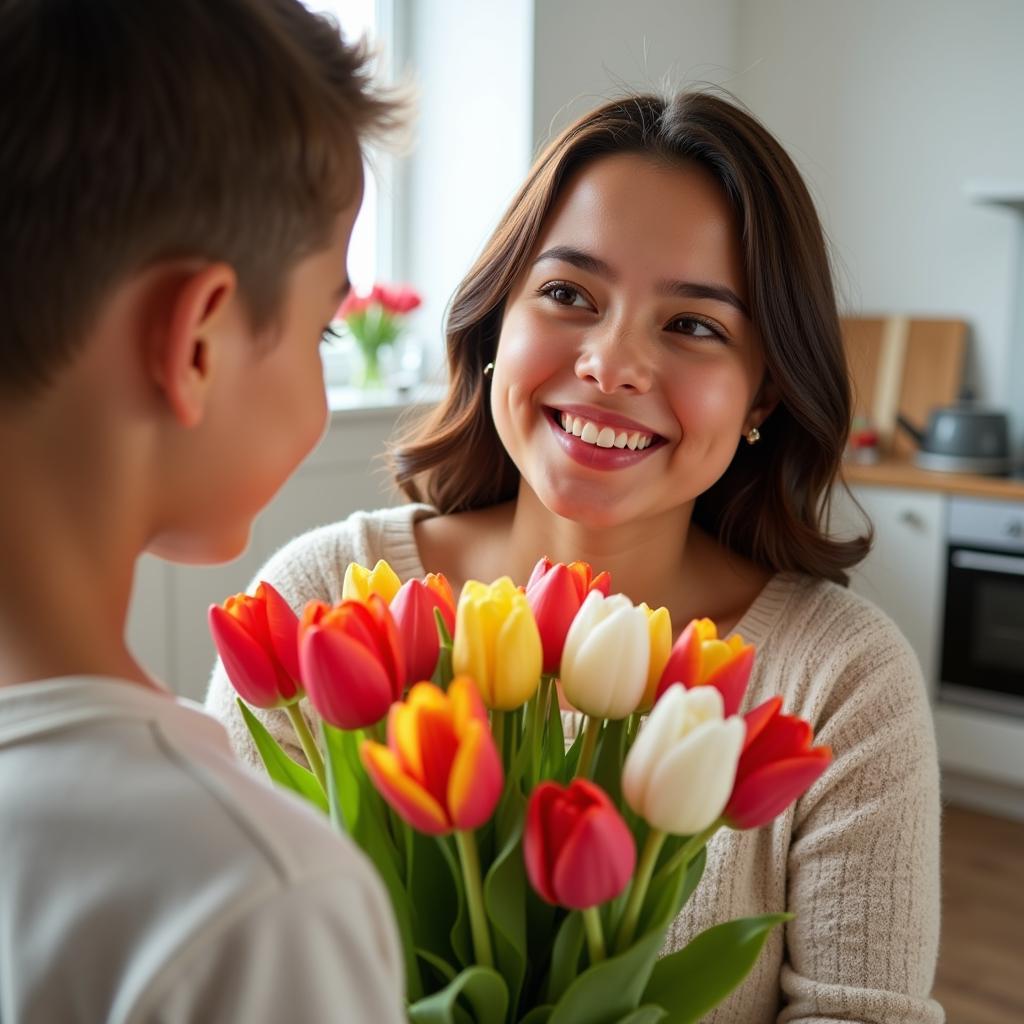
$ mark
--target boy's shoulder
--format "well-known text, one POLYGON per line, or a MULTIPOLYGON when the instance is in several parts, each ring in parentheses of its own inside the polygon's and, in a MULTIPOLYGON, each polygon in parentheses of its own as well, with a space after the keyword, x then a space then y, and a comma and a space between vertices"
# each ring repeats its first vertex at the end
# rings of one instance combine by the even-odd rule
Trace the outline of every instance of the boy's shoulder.
POLYGON ((320 814, 251 773, 233 758, 223 728, 197 706, 125 682, 97 679, 62 679, 0 690, 0 890, 0 943, 13 950, 32 949, 32 957, 18 958, 18 987, 24 994, 86 977, 109 992, 97 995, 97 1008, 108 998, 132 1001, 161 986, 180 963, 228 945, 238 956, 249 939, 246 920, 276 927, 262 908, 294 900, 312 912, 351 918, 353 929, 375 930, 387 903, 373 869, 354 846, 334 833, 320 814))

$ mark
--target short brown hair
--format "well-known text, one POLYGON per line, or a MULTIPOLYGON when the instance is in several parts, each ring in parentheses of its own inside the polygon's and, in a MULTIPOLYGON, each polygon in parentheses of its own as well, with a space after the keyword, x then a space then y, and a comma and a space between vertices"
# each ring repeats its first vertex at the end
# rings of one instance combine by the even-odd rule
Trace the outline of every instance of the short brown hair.
POLYGON ((514 498, 520 474, 500 442, 490 414, 484 367, 496 354, 506 298, 532 256, 546 218, 567 180, 588 163, 609 154, 640 153, 668 163, 697 162, 714 175, 736 212, 741 231, 751 314, 763 341, 766 370, 782 399, 761 429, 763 440, 754 448, 741 443, 725 474, 697 500, 693 520, 731 549, 775 571, 793 570, 846 583, 845 569, 862 559, 871 545, 867 537, 841 543, 828 537, 823 526, 831 487, 837 476, 851 418, 850 388, 826 246, 814 205, 797 169, 772 134, 739 106, 709 92, 686 92, 667 99, 643 94, 612 101, 576 121, 542 153, 484 250, 454 295, 446 325, 450 388, 446 401, 392 451, 396 480, 410 498, 430 501, 443 512, 480 508, 514 498))
POLYGON ((361 175, 361 141, 389 132, 402 117, 401 101, 371 86, 367 47, 343 43, 336 23, 310 13, 296 0, 0 0, 0 300, 0 397, 18 399, 38 393, 73 355, 109 289, 119 278, 162 259, 200 257, 232 264, 255 328, 266 326, 277 310, 286 273, 298 260, 326 244, 338 214, 353 197, 361 175))

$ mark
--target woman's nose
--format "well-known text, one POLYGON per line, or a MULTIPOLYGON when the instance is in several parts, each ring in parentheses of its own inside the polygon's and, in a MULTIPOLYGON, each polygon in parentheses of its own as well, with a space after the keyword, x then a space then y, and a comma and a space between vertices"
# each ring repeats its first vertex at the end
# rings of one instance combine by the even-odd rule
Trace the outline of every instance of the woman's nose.
POLYGON ((650 389, 653 373, 648 342, 639 331, 611 327, 607 330, 598 332, 589 337, 576 360, 575 373, 578 378, 594 385, 604 394, 612 394, 620 391, 642 393, 650 389))

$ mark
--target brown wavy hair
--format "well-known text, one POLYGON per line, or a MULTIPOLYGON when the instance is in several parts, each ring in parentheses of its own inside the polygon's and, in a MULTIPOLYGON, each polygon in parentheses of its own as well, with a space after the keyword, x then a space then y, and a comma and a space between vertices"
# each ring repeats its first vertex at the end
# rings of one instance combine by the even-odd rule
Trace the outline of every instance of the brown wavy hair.
POLYGON ((761 427, 762 440, 755 448, 741 443, 727 471, 695 504, 693 520, 730 549, 774 571, 796 571, 846 584, 848 568, 868 554, 870 536, 841 541, 828 537, 825 527, 832 484, 836 482, 852 414, 851 392, 825 240, 812 199, 795 165, 769 131, 736 104, 708 92, 685 92, 668 99, 643 94, 614 100, 579 119, 546 148, 453 298, 445 324, 451 387, 445 400, 391 450, 395 480, 411 500, 428 501, 444 513, 481 508, 515 498, 520 476, 497 434, 490 412, 484 366, 495 358, 506 298, 531 259, 545 220, 569 177, 591 162, 610 154, 637 153, 671 164, 695 161, 714 175, 738 216, 752 319, 762 338, 767 375, 779 391, 780 403, 761 427))

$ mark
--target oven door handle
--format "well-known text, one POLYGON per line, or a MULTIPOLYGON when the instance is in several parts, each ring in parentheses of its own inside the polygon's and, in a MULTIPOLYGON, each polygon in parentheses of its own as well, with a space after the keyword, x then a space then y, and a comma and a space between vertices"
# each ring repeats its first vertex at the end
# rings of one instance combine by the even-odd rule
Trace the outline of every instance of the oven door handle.
POLYGON ((955 550, 951 557, 952 565, 958 568, 1024 576, 1024 557, 1018 557, 964 550, 955 550))

